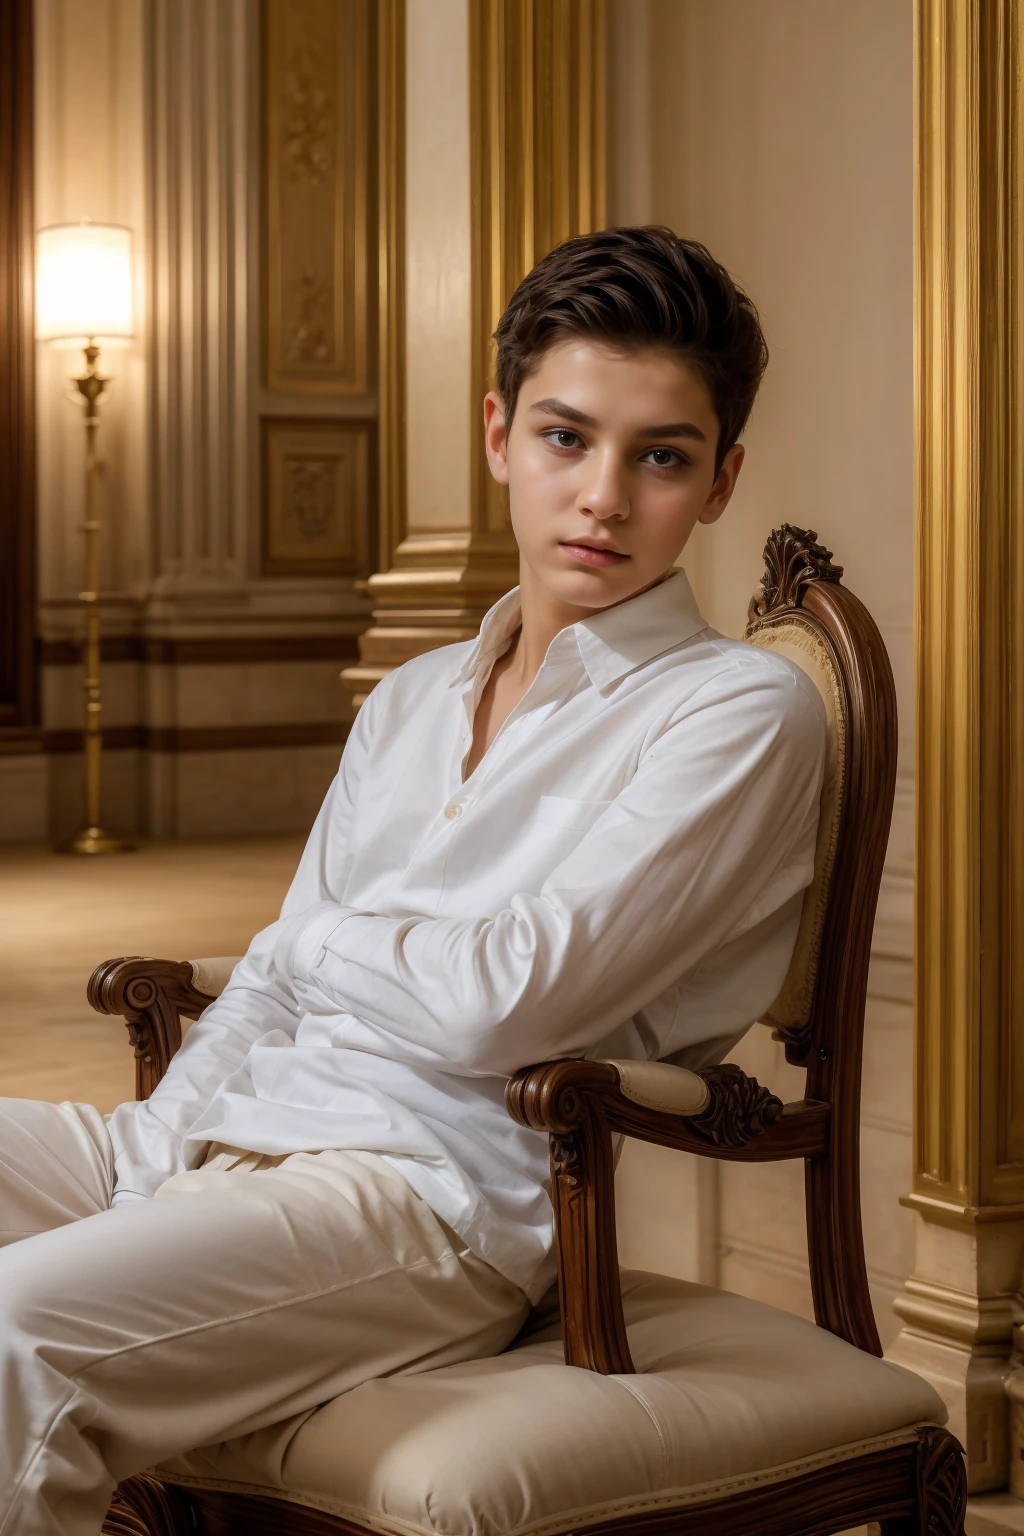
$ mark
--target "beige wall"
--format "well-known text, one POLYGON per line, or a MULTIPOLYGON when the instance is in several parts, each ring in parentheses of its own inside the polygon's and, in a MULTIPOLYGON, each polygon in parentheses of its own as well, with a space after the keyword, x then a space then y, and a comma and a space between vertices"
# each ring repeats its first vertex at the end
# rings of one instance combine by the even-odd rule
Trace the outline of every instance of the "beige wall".
MULTIPOLYGON (((611 0, 611 221, 658 221, 705 243, 747 288, 761 312, 771 352, 770 368, 746 437, 748 457, 734 502, 722 524, 699 532, 686 560, 708 620, 729 634, 740 634, 768 529, 786 520, 818 531, 882 627, 896 675, 901 717, 901 758, 896 813, 876 935, 866 1052, 863 1168, 868 1256, 883 1339, 896 1332, 890 1304, 911 1264, 911 1229, 897 1199, 910 1185, 910 1030, 912 867, 912 11, 908 0, 611 0)), ((632 1148, 623 1163, 623 1260, 716 1279, 733 1288, 806 1311, 801 1170, 796 1167, 695 1172, 682 1157, 632 1148)), ((736 1056, 765 1080, 799 1094, 802 1075, 785 1070, 767 1032, 757 1031, 736 1056)))

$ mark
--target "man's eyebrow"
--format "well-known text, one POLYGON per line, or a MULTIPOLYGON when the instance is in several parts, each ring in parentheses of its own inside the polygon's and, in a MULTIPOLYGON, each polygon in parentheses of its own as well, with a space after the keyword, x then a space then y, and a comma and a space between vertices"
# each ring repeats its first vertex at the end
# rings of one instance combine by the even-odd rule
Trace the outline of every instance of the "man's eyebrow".
MULTIPOLYGON (((637 435, 645 439, 668 438, 681 438, 707 442, 706 436, 702 430, 693 423, 684 421, 642 428, 637 435)), ((540 412, 559 416, 578 425, 593 428, 599 426, 597 419, 555 398, 551 397, 534 403, 530 408, 531 412, 540 412)))
POLYGON ((547 398, 532 404, 530 411, 542 412, 560 416, 579 425, 593 428, 599 425, 597 419, 554 398, 547 398))
POLYGON ((645 438, 665 438, 669 437, 693 439, 702 442, 707 442, 706 436, 702 430, 693 423, 687 422, 677 422, 668 424, 649 427, 642 429, 639 435, 645 438))

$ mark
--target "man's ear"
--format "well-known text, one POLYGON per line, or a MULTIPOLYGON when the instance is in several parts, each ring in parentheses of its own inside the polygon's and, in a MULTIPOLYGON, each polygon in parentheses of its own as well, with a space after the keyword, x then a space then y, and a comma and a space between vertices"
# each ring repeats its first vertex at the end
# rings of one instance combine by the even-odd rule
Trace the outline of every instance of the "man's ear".
POLYGON ((745 450, 742 445, 736 444, 726 452, 721 468, 703 509, 699 515, 698 521, 705 524, 711 524, 718 520, 726 508, 733 493, 745 456, 745 450))
POLYGON ((490 472, 497 483, 507 485, 509 480, 507 460, 507 442, 505 405, 497 391, 489 391, 484 400, 484 417, 485 449, 490 472))

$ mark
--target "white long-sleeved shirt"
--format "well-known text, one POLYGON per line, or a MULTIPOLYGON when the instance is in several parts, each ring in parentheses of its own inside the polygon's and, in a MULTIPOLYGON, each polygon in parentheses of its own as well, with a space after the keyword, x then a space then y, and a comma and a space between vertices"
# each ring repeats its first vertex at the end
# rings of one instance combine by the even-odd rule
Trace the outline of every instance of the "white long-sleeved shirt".
POLYGON ((490 609, 477 640, 435 650, 402 665, 378 685, 359 714, 277 922, 256 936, 225 991, 194 1025, 150 1100, 120 1106, 110 1118, 119 1201, 149 1195, 171 1174, 200 1165, 211 1143, 271 1154, 332 1147, 381 1153, 473 1250, 536 1298, 551 1280, 552 1219, 546 1137, 514 1124, 503 1107, 505 1080, 520 1067, 568 1055, 672 1059, 694 1066, 720 1057, 775 998, 794 945, 803 889, 811 880, 825 742, 824 708, 812 684, 787 661, 707 628, 682 571, 628 601, 565 629, 553 639, 537 676, 472 774, 464 776, 475 710, 493 664, 520 625, 518 588, 490 609))

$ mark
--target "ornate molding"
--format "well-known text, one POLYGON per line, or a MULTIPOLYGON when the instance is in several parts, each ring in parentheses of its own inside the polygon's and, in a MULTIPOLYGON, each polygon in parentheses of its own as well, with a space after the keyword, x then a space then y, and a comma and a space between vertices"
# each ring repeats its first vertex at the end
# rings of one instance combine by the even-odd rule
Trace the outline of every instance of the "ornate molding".
POLYGON ((355 0, 267 0, 264 7, 265 229, 266 269, 263 286, 266 384, 271 392, 295 395, 367 396, 372 388, 370 285, 374 234, 369 223, 373 94, 374 8, 355 0))
POLYGON ((261 573, 265 575, 366 575, 370 554, 369 532, 374 431, 373 422, 264 417, 261 421, 262 453, 262 510, 261 573))

